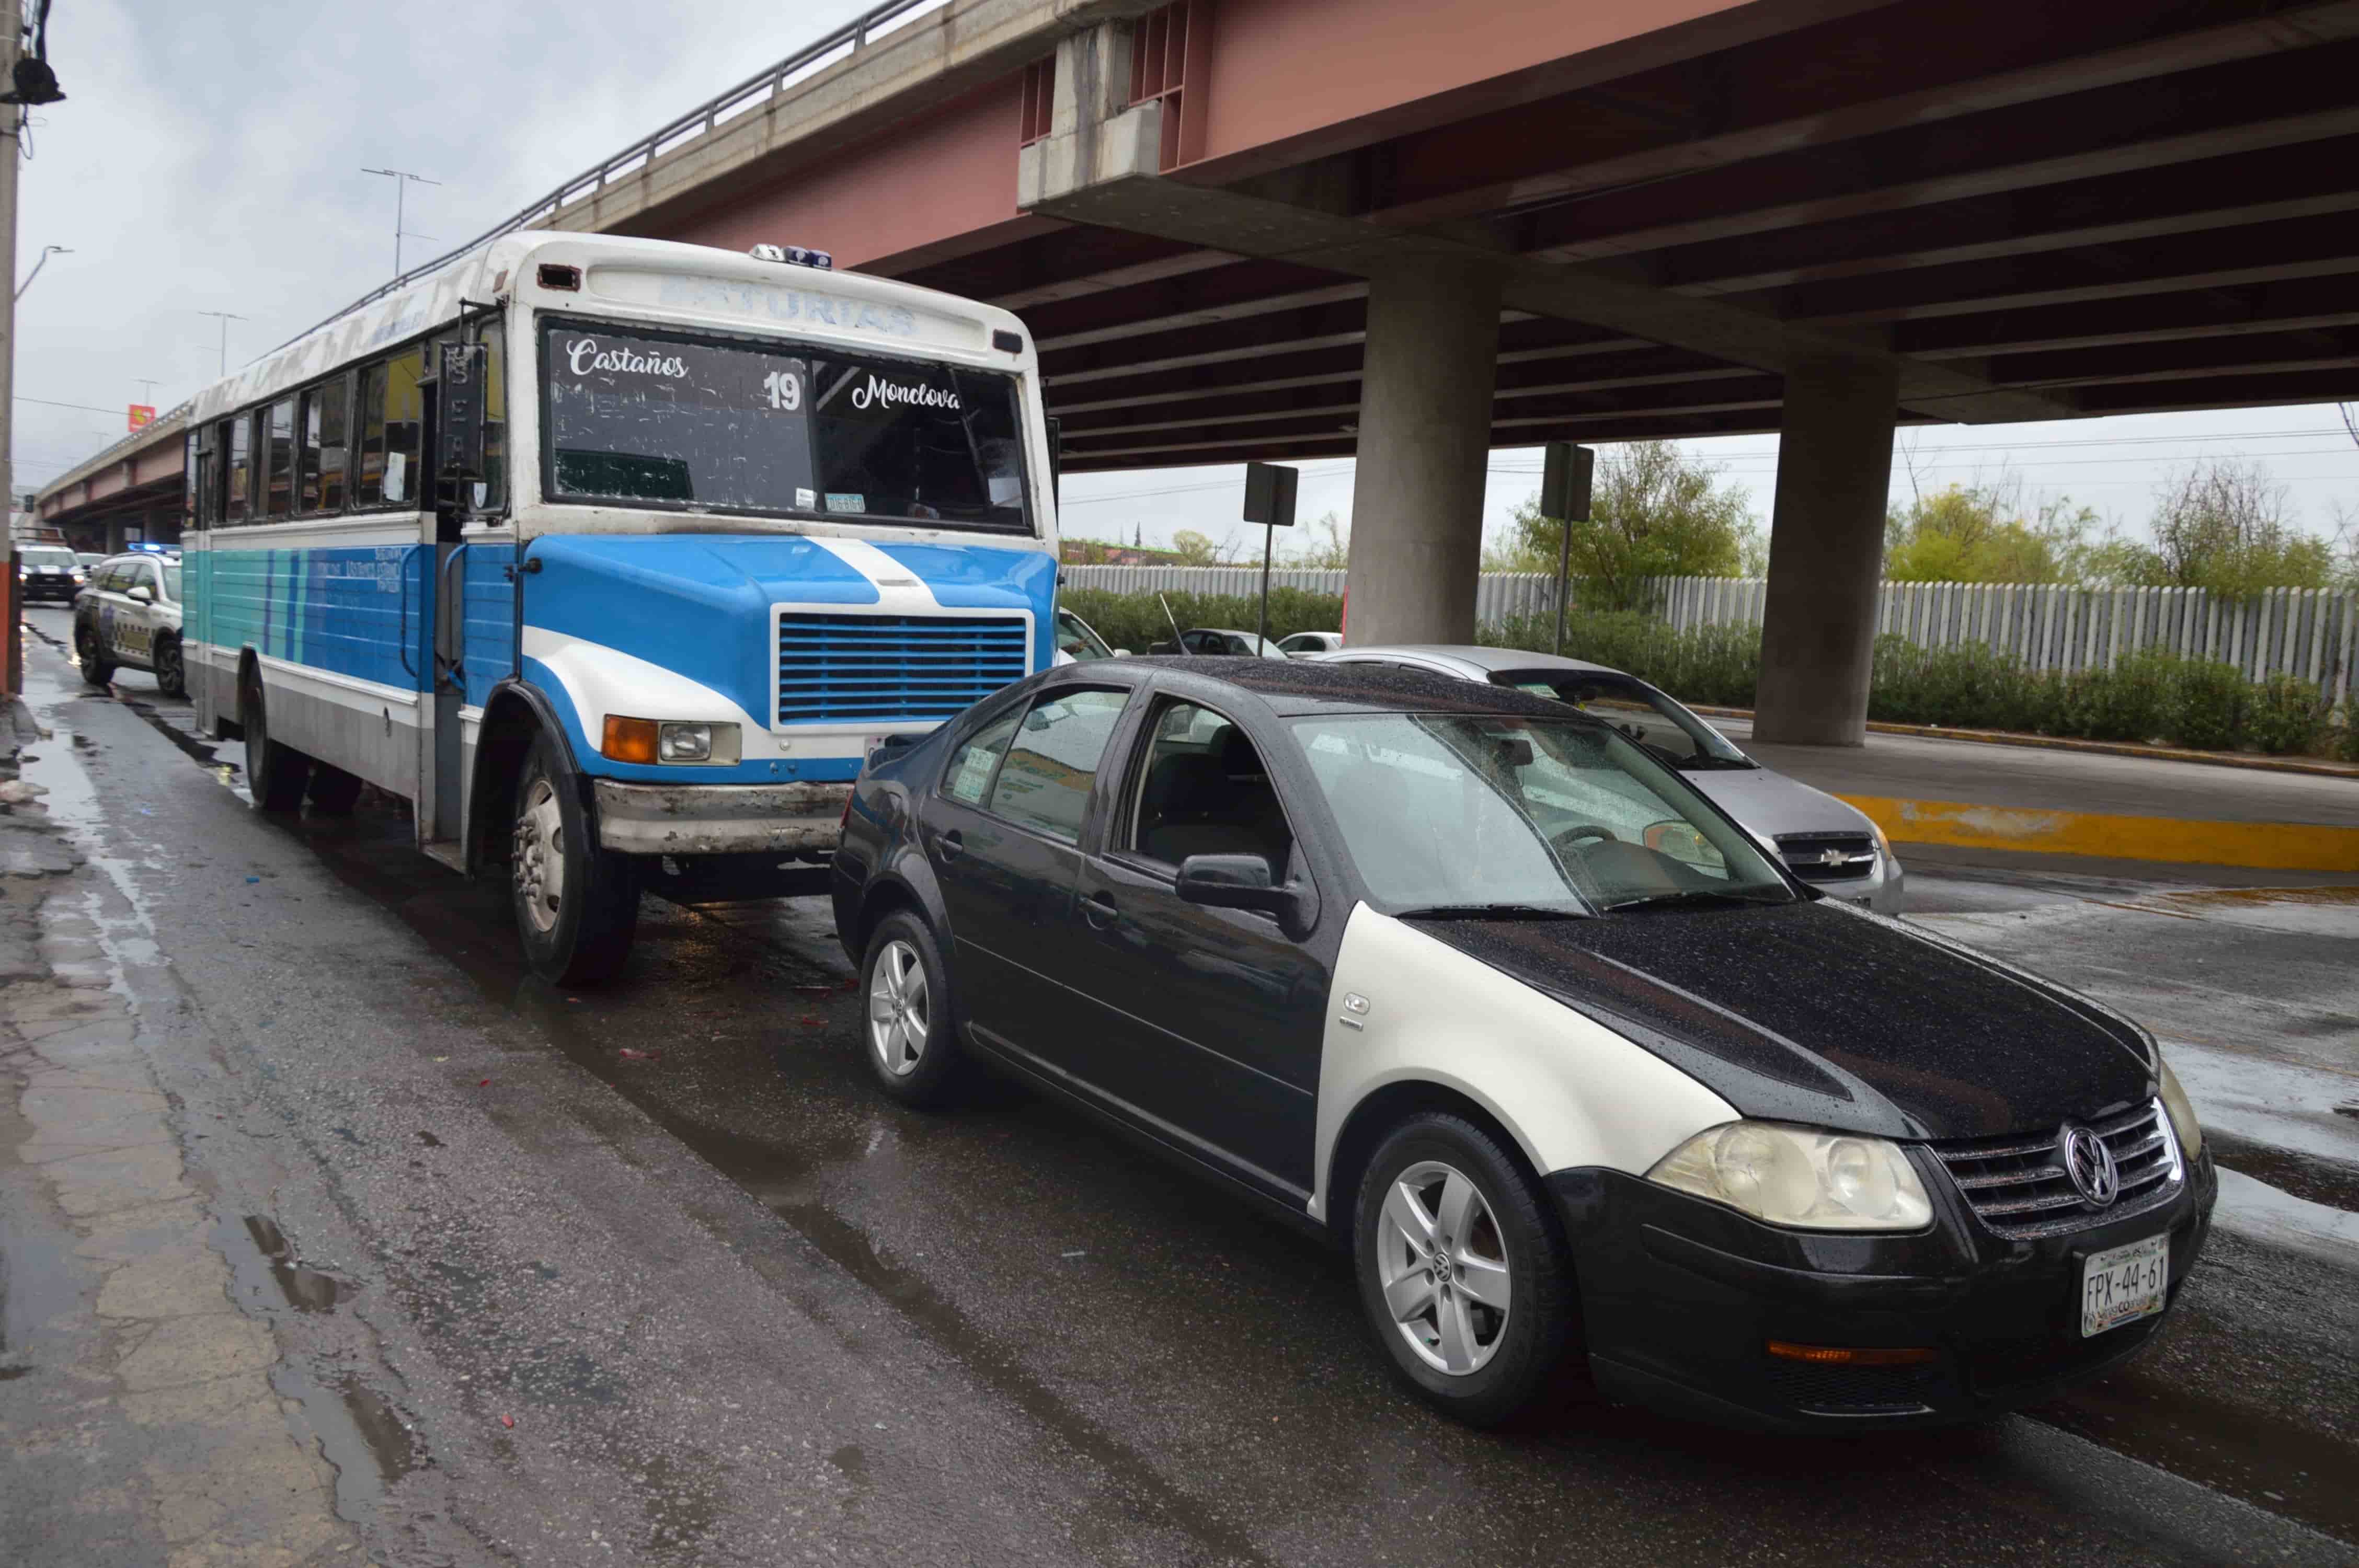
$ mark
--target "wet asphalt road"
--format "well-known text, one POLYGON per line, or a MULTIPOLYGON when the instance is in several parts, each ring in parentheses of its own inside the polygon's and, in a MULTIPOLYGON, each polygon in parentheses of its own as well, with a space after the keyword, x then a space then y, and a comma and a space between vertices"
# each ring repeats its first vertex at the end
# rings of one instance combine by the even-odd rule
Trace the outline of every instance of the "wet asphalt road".
POLYGON ((341 1467, 340 1504, 380 1562, 1308 1563, 2354 1562, 2359 1536, 2359 1311, 2346 1281, 2225 1238, 2215 1244, 2164 1342, 2139 1364, 2058 1409, 1970 1430, 1828 1442, 1743 1437, 1573 1401, 1506 1433, 1472 1433, 1423 1411, 1383 1376, 1340 1260, 1145 1156, 1077 1116, 1010 1089, 934 1117, 893 1108, 864 1084, 849 973, 822 901, 696 911, 649 902, 627 977, 603 992, 553 990, 519 970, 503 888, 466 883, 408 848, 407 818, 372 807, 349 823, 266 821, 233 793, 234 745, 209 760, 173 746, 187 720, 133 672, 113 696, 88 694, 49 649, 33 648, 30 702, 58 734, 27 770, 93 851, 131 986, 230 1250, 287 1352, 279 1376, 341 1467))

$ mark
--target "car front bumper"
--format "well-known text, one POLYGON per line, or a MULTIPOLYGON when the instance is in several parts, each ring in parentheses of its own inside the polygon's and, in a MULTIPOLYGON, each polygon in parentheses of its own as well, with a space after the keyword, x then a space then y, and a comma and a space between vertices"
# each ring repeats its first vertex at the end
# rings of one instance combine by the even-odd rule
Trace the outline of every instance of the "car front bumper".
POLYGON ((851 784, 643 784, 593 780, 600 842, 608 851, 638 855, 696 856, 746 853, 810 854, 832 851, 838 841, 842 811, 852 788, 851 784))
POLYGON ((2192 1162, 2179 1195, 2161 1207, 2066 1235, 2017 1242, 1983 1230, 1935 1171, 1921 1173, 1935 1195, 1936 1220, 1925 1232, 1898 1237, 1795 1232, 1761 1225, 1726 1208, 1617 1172, 1562 1171, 1548 1177, 1574 1248, 1592 1371, 1606 1396, 1724 1426, 1788 1433, 1842 1433, 1974 1421, 2040 1400, 2102 1373, 2143 1347, 2168 1315, 2206 1238, 2217 1185, 2208 1153, 2192 1162), (2087 1255, 2166 1232, 2171 1237, 2165 1312, 2085 1339, 2080 1330, 2081 1265, 2087 1255), (1769 1341, 1809 1346, 1930 1348, 1932 1360, 1903 1365, 1829 1366, 1770 1356, 1769 1341))

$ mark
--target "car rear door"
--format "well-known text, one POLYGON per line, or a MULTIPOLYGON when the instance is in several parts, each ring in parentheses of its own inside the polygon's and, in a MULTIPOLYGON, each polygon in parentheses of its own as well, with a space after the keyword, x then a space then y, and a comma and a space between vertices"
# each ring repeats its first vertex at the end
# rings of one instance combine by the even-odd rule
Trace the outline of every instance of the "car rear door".
POLYGON ((1071 1072, 1118 1115, 1288 1201, 1307 1201, 1311 1183, 1318 1068, 1331 968, 1315 941, 1291 937, 1271 915, 1182 903, 1174 888, 1180 861, 1191 853, 1260 853, 1272 861, 1274 880, 1310 884, 1310 875, 1260 752, 1231 717, 1206 704, 1164 697, 1146 715, 1094 850, 1083 858, 1070 927, 1071 982, 1088 1005, 1067 1044, 1071 1072))
POLYGON ((986 721, 953 749, 939 784, 920 809, 925 852, 936 872, 949 918, 952 978, 961 1016, 990 1046, 1029 1053, 1051 1048, 1071 1011, 1070 995, 1054 977, 1065 969, 1062 952, 1094 775, 1130 694, 1123 687, 1059 686, 986 721))

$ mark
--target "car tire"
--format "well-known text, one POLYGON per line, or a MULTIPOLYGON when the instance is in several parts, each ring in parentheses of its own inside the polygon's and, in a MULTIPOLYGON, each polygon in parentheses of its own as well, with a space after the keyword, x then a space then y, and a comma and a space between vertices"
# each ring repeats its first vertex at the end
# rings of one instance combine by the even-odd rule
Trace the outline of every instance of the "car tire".
POLYGON ((525 957, 535 973, 556 985, 584 986, 604 983, 619 972, 634 942, 639 899, 638 875, 630 858, 599 849, 571 768, 557 742, 542 730, 528 748, 519 771, 510 855, 511 902, 525 957))
POLYGON ((1353 1270, 1369 1323, 1400 1379, 1425 1402, 1471 1426, 1495 1426, 1527 1407, 1549 1385, 1575 1336, 1575 1290, 1569 1248, 1547 1197, 1518 1155, 1493 1132, 1459 1115, 1430 1111, 1408 1119, 1384 1140, 1365 1171, 1355 1210, 1353 1270))
POLYGON ((354 808, 365 781, 345 770, 314 760, 309 785, 309 796, 314 815, 349 816, 354 808))
POLYGON ((117 666, 104 657, 100 649, 95 633, 88 625, 77 628, 76 636, 77 659, 82 676, 89 686, 103 687, 110 684, 117 666))
POLYGON ((157 639, 153 654, 153 672, 159 690, 166 696, 179 698, 187 697, 186 675, 180 641, 177 638, 165 637, 157 639))
POLYGON ((249 672, 240 687, 240 726, 245 741, 247 782, 250 798, 255 809, 270 813, 294 814, 301 807, 311 768, 311 758, 270 738, 266 697, 258 676, 249 672))
POLYGON ((862 965, 860 1032, 863 1053, 879 1087, 895 1100, 915 1107, 940 1108, 957 1098, 965 1076, 964 1055, 958 1043, 947 974, 930 928, 917 914, 904 909, 884 918, 871 935, 862 965))

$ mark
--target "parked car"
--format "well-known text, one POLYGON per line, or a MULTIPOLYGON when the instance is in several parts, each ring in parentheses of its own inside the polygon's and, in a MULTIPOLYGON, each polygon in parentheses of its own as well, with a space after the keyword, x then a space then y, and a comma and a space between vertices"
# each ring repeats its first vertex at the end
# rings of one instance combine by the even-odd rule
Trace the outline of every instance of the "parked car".
POLYGON ((1322 662, 1394 665, 1553 697, 1612 722, 1776 849, 1792 874, 1881 914, 1898 915, 1905 903, 1905 871, 1882 830, 1864 813, 1835 796, 1759 764, 1698 715, 1646 681, 1610 667, 1549 654, 1473 645, 1386 645, 1358 647, 1318 656, 1322 662))
POLYGON ((20 543, 16 549, 19 589, 25 601, 49 600, 71 600, 83 585, 83 570, 73 551, 62 546, 20 543))
POLYGON ((151 670, 161 691, 175 697, 187 695, 182 650, 181 562, 178 556, 135 552, 108 558, 95 570, 75 603, 74 643, 82 673, 90 685, 108 685, 117 665, 151 670))
POLYGON ((1842 1432, 1977 1418, 2049 1397, 2116 1364, 2149 1340, 2204 1243, 2217 1184, 2194 1113, 2147 1030, 2081 996, 1832 897, 1792 875, 1691 782, 1614 724, 1536 694, 1386 667, 1180 657, 1058 667, 1009 687, 906 748, 881 747, 856 784, 832 873, 838 930, 862 972, 864 1056, 881 1090, 904 1103, 949 1101, 973 1063, 1006 1070, 1348 1249, 1370 1327, 1398 1376, 1433 1405, 1473 1422, 1499 1422, 1534 1398, 1570 1350, 1608 1396, 1755 1428, 1842 1432))
POLYGON ((1263 658, 1282 660, 1288 657, 1274 642, 1262 640, 1257 633, 1231 629, 1192 628, 1180 633, 1180 651, 1188 654, 1202 656, 1258 656, 1263 658))
POLYGON ((76 552, 75 560, 82 568, 86 578, 90 569, 103 563, 107 557, 103 553, 92 552, 76 552))
POLYGON ((1127 655, 1128 650, 1113 650, 1086 621, 1071 611, 1060 608, 1055 612, 1056 654, 1052 662, 1060 665, 1127 655))
POLYGON ((1338 651, 1343 647, 1343 634, 1339 632, 1310 631, 1295 633, 1279 641, 1277 649, 1290 657, 1302 657, 1310 654, 1338 651))

